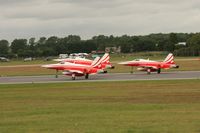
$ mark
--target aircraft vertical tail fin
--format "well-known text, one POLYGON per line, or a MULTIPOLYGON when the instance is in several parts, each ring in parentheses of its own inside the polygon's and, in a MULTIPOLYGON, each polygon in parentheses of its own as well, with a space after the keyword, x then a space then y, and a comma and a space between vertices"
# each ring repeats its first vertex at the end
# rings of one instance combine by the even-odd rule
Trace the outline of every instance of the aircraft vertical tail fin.
POLYGON ((105 53, 103 57, 102 58, 98 57, 97 56, 91 65, 93 67, 98 67, 99 69, 99 66, 103 63, 105 63, 109 61, 110 57, 108 53, 105 53))
POLYGON ((100 59, 100 57, 96 57, 93 61, 91 65, 92 67, 96 67, 94 66, 98 65, 98 63, 100 59))
POLYGON ((110 57, 108 53, 105 53, 103 57, 101 59, 101 63, 108 63, 110 59, 110 57))
POLYGON ((174 57, 172 53, 169 53, 168 55, 163 62, 170 64, 175 64, 174 59, 174 57))

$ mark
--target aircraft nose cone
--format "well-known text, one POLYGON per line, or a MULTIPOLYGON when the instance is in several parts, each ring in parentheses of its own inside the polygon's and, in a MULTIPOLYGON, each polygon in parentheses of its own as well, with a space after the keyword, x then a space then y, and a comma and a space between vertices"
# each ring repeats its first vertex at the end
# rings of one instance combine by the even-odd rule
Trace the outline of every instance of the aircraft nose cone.
POLYGON ((53 68, 55 66, 53 65, 43 65, 40 67, 49 68, 53 68))
POLYGON ((63 60, 59 59, 53 59, 53 61, 61 62, 63 60))
POLYGON ((48 68, 50 66, 48 65, 43 65, 40 67, 48 68))
POLYGON ((119 62, 121 63, 117 63, 123 65, 127 63, 128 62, 119 62))
POLYGON ((111 69, 114 69, 115 67, 116 66, 111 66, 111 69))
POLYGON ((176 68, 179 68, 179 65, 176 65, 176 68))

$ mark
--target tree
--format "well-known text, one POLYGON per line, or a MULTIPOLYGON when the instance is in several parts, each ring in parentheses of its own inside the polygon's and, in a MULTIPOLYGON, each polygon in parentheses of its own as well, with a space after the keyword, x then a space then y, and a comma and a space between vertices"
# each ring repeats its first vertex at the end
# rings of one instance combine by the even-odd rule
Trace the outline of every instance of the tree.
POLYGON ((196 33, 198 34, 194 34, 190 39, 189 38, 187 42, 188 46, 189 47, 191 52, 190 53, 191 55, 196 56, 200 55, 200 33, 196 33))
POLYGON ((148 51, 153 51, 157 50, 162 51, 168 51, 177 53, 177 55, 200 55, 200 33, 189 33, 191 34, 183 33, 175 33, 165 34, 160 33, 156 34, 152 34, 143 36, 130 36, 126 35, 120 36, 116 36, 116 37, 112 35, 108 36, 102 35, 95 36, 88 40, 81 40, 81 37, 77 35, 70 35, 63 38, 55 37, 57 36, 52 36, 48 38, 42 37, 37 41, 33 38, 28 39, 28 43, 26 39, 15 39, 11 44, 9 49, 9 44, 7 40, 0 40, 0 56, 14 57, 17 55, 21 57, 29 56, 33 57, 48 56, 56 56, 61 53, 88 52, 95 50, 99 50, 104 51, 106 47, 121 47, 121 51, 125 53, 133 52, 148 51), (179 42, 186 42, 187 40, 187 46, 174 46, 179 42))
POLYGON ((98 35, 100 36, 94 36, 92 39, 96 46, 98 50, 100 50, 104 51, 106 46, 106 44, 109 38, 108 37, 103 35, 98 35))
POLYGON ((80 52, 81 50, 81 40, 80 36, 74 35, 69 35, 67 38, 67 44, 66 44, 68 47, 68 51, 69 53, 80 52))
POLYGON ((8 54, 9 50, 9 42, 6 40, 0 40, 0 56, 4 56, 8 54))
POLYGON ((11 44, 11 49, 14 54, 18 54, 19 55, 20 54, 21 56, 21 53, 25 51, 27 48, 27 40, 25 39, 15 39, 11 44))
POLYGON ((46 37, 40 37, 40 38, 37 43, 37 45, 42 46, 40 45, 45 45, 46 41, 46 37))
POLYGON ((121 52, 126 53, 132 52, 131 51, 132 47, 131 49, 132 45, 131 44, 131 37, 126 35, 123 35, 123 36, 119 38, 120 45, 121 49, 121 52))
POLYGON ((188 39, 187 43, 189 47, 199 48, 200 46, 200 33, 194 35, 189 39, 188 39))
POLYGON ((175 44, 179 43, 178 42, 177 35, 174 33, 170 33, 169 36, 169 41, 167 45, 166 47, 165 45, 165 50, 168 51, 173 52, 175 49, 175 44))
POLYGON ((46 37, 40 37, 40 39, 36 42, 35 47, 35 51, 34 49, 35 55, 36 57, 43 56, 44 56, 44 52, 43 52, 46 47, 45 45, 46 43, 46 37))
POLYGON ((173 33, 170 33, 169 36, 169 40, 170 42, 175 44, 178 43, 177 34, 173 33))
POLYGON ((35 44, 35 38, 30 38, 29 41, 29 45, 35 46, 36 42, 35 44))
POLYGON ((27 54, 32 57, 36 57, 37 56, 36 53, 36 45, 35 38, 30 38, 28 44, 27 51, 26 49, 26 54, 27 54))
POLYGON ((83 44, 83 48, 82 52, 90 53, 92 51, 97 49, 96 45, 95 44, 92 40, 88 40, 84 42, 83 42, 82 46, 83 44))

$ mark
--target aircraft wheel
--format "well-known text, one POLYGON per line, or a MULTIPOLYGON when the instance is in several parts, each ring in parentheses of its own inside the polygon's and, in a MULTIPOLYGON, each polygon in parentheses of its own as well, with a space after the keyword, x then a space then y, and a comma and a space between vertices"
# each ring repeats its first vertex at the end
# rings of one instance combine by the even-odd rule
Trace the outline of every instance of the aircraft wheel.
POLYGON ((133 74, 133 67, 131 67, 131 72, 129 73, 133 74))
POLYGON ((129 72, 132 74, 133 74, 133 71, 129 72))
POLYGON ((157 72, 159 75, 161 71, 160 67, 157 71, 157 72))
POLYGON ((151 74, 151 69, 147 69, 147 74, 151 74))
POLYGON ((58 70, 56 70, 56 73, 55 78, 58 78, 58 70))
POLYGON ((111 69, 114 69, 115 67, 116 66, 112 66, 111 69))
POLYGON ((72 74, 72 80, 75 80, 75 74, 72 74))
POLYGON ((88 79, 89 78, 89 74, 88 73, 85 75, 85 79, 88 79))

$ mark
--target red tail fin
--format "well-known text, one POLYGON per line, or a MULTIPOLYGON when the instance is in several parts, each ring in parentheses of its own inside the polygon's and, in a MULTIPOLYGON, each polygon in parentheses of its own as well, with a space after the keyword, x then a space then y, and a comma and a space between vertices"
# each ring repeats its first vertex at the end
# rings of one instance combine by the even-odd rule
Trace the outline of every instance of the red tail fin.
POLYGON ((165 58, 164 62, 168 64, 175 64, 174 59, 174 57, 172 53, 169 53, 167 57, 165 58))
POLYGON ((91 66, 93 67, 100 68, 101 68, 101 64, 106 63, 108 61, 109 61, 110 58, 108 53, 105 53, 103 57, 101 58, 96 59, 98 58, 96 58, 93 62, 91 66))
POLYGON ((92 63, 91 66, 94 67, 98 66, 99 65, 100 57, 96 57, 92 63))

